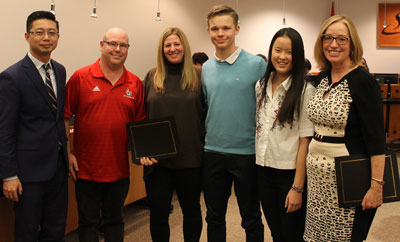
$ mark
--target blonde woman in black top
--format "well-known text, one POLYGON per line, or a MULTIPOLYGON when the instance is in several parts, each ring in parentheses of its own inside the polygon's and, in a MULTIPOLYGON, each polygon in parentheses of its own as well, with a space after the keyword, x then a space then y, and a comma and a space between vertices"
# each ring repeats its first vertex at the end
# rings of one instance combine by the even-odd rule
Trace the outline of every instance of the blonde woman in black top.
POLYGON ((163 33, 159 41, 157 59, 157 67, 150 70, 144 79, 145 95, 147 106, 147 114, 149 119, 173 116, 175 120, 181 147, 180 157, 157 161, 153 158, 141 158, 141 164, 145 166, 145 180, 147 195, 150 207, 150 227, 152 240, 156 242, 169 241, 169 227, 168 220, 173 192, 175 189, 183 214, 183 226, 184 242, 191 242, 199 241, 202 228, 202 219, 200 205, 201 179, 201 171, 204 136, 204 116, 201 95, 201 89, 200 72, 192 63, 190 47, 185 34, 178 28, 168 28, 163 33))

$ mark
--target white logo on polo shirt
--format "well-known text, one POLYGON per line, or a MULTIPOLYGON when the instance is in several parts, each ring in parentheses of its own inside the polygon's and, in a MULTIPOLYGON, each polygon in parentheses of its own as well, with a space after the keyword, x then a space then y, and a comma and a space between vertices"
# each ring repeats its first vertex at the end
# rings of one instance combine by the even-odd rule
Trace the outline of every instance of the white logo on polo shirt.
POLYGON ((132 91, 128 90, 130 89, 128 87, 126 90, 126 95, 128 96, 132 96, 132 91))
POLYGON ((97 85, 92 91, 94 92, 101 91, 97 85))
POLYGON ((135 99, 134 95, 133 97, 133 92, 129 90, 129 88, 126 89, 126 94, 123 96, 125 97, 133 99, 135 99))

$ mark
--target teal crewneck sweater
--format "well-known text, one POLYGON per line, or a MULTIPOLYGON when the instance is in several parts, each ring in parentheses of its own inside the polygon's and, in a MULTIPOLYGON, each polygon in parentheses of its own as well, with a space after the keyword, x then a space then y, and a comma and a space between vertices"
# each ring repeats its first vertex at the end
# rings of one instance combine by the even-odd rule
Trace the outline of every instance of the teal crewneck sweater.
POLYGON ((266 69, 266 64, 264 60, 245 51, 241 50, 240 54, 233 64, 217 61, 214 57, 204 64, 202 70, 202 85, 205 101, 207 108, 206 127, 205 150, 233 154, 250 155, 255 153, 254 141, 255 137, 255 115, 256 109, 255 86, 256 82, 264 76, 266 69))

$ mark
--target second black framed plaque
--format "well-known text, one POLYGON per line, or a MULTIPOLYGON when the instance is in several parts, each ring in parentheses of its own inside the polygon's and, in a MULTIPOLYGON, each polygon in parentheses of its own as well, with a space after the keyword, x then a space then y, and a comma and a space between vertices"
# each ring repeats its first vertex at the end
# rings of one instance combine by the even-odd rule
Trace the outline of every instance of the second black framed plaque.
POLYGON ((150 119, 143 121, 128 123, 126 125, 129 138, 132 157, 132 161, 136 163, 143 157, 150 157, 159 160, 178 156, 179 152, 179 143, 175 120, 173 117, 164 117, 166 118, 150 119))

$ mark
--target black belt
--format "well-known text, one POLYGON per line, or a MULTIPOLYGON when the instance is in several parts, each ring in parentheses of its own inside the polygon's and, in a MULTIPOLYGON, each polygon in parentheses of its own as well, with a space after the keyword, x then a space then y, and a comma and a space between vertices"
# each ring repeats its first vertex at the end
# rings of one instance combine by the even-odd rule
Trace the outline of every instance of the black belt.
POLYGON ((345 143, 345 138, 343 137, 339 137, 325 136, 315 133, 314 134, 313 139, 314 139, 321 142, 330 143, 345 143))

